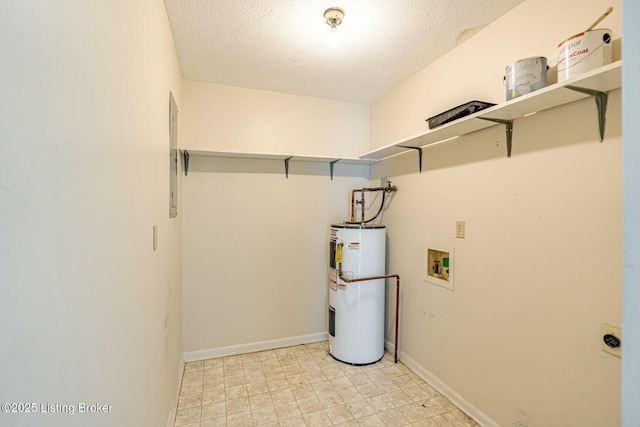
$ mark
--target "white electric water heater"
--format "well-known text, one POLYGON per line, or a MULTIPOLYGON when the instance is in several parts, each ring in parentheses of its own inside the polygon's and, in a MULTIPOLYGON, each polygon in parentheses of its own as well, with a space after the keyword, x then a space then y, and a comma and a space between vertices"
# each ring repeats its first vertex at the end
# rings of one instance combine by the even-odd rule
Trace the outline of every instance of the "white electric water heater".
POLYGON ((329 281, 329 352, 336 360, 355 365, 363 365, 377 362, 384 356, 385 279, 350 282, 346 282, 339 277, 340 263, 343 278, 352 279, 385 275, 386 243, 386 231, 383 225, 340 224, 331 226, 329 260, 330 258, 329 281))

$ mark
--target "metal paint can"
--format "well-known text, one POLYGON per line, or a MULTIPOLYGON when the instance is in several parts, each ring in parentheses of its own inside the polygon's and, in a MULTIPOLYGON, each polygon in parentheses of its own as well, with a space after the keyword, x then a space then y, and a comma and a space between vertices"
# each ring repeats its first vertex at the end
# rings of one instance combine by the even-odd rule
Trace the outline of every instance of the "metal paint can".
POLYGON ((612 62, 611 30, 607 29, 596 29, 577 34, 562 42, 558 46, 558 63, 557 67, 558 75, 558 82, 560 82, 608 64, 612 62))
POLYGON ((506 88, 506 101, 545 87, 546 85, 546 76, 548 68, 546 57, 530 57, 518 61, 506 67, 505 72, 504 80, 506 88))

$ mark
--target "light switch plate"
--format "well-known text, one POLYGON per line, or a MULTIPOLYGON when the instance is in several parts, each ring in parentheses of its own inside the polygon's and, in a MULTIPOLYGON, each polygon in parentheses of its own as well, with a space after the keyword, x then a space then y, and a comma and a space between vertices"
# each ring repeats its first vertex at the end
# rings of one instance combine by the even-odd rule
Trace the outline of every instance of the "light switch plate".
POLYGON ((465 221, 456 221, 456 238, 465 238, 465 221))

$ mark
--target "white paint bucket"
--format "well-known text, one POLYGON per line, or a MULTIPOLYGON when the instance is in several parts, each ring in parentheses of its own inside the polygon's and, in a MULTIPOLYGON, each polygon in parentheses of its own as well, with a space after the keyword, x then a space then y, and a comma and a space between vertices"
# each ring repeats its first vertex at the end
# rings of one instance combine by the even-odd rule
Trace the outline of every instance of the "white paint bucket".
POLYGON ((577 34, 564 41, 558 45, 558 63, 557 67, 558 77, 558 82, 560 82, 608 64, 612 62, 611 30, 607 29, 595 29, 583 33, 577 34))
POLYGON ((506 88, 506 101, 545 87, 546 85, 546 76, 548 68, 546 57, 532 57, 520 60, 510 65, 505 68, 505 75, 504 79, 506 88))

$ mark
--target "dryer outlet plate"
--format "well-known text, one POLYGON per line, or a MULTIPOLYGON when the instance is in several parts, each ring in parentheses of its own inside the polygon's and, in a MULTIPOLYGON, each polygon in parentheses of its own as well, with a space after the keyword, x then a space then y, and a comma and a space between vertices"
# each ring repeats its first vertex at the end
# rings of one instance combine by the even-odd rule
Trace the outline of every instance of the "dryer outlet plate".
POLYGON ((620 328, 610 325, 606 324, 602 324, 601 331, 600 341, 601 345, 601 350, 612 355, 617 357, 621 357, 621 344, 616 347, 612 347, 606 344, 605 337, 608 335, 612 335, 616 338, 621 342, 622 336, 620 328))

